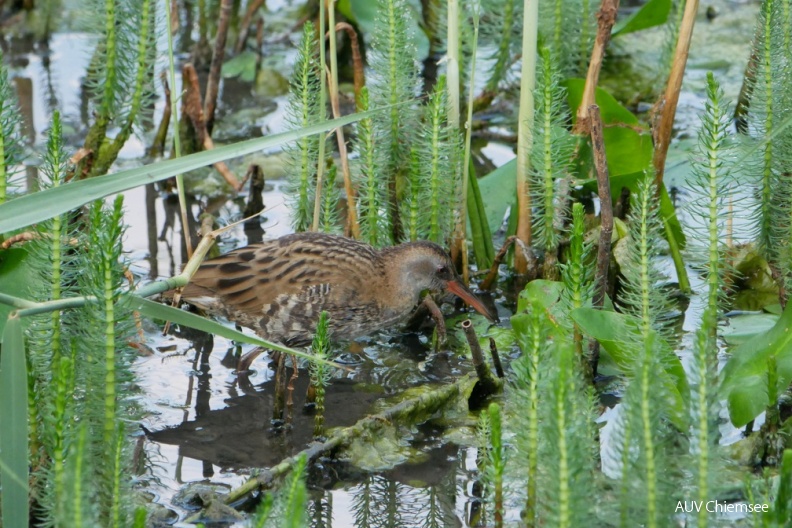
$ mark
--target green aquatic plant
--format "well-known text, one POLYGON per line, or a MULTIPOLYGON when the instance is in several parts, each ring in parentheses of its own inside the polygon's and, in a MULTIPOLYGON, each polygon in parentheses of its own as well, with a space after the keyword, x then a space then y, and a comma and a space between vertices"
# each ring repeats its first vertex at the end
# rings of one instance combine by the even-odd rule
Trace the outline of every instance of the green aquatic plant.
POLYGON ((76 372, 76 385, 86 388, 79 410, 80 414, 88 424, 90 431, 89 445, 91 481, 99 516, 105 526, 124 526, 131 514, 130 505, 124 498, 130 493, 130 481, 122 476, 128 473, 129 458, 127 431, 121 424, 134 416, 131 363, 134 355, 128 344, 133 335, 131 310, 121 303, 124 283, 124 270, 122 262, 123 208, 123 196, 118 196, 110 209, 99 200, 90 207, 87 222, 89 252, 83 253, 79 282, 82 292, 97 298, 98 302, 86 304, 81 310, 80 318, 83 336, 79 343, 82 368, 76 372))
MULTIPOLYGON (((312 363, 310 367, 310 382, 315 391, 315 404, 316 406, 314 420, 314 437, 320 437, 324 435, 325 390, 330 380, 331 373, 327 365, 323 363, 312 363)), ((330 343, 328 335, 328 313, 323 311, 320 316, 312 344, 312 351, 315 356, 321 359, 330 359, 330 343)))
MULTIPOLYGON (((561 264, 561 273, 564 286, 561 298, 564 309, 564 313, 569 314, 574 310, 590 304, 593 294, 593 286, 591 268, 587 263, 590 256, 591 243, 586 243, 585 238, 584 207, 579 203, 574 203, 572 209, 572 227, 569 237, 569 247, 565 264, 561 264)), ((583 337, 579 325, 565 317, 564 322, 572 325, 573 339, 576 352, 581 361, 586 361, 586 353, 583 346, 583 337)))
POLYGON ((566 76, 579 77, 585 75, 588 60, 595 31, 593 12, 589 1, 585 0, 553 0, 539 3, 539 34, 544 46, 547 47, 559 72, 566 76))
MULTIPOLYGON (((370 73, 368 79, 372 106, 379 107, 415 100, 417 93, 417 55, 409 23, 409 8, 405 0, 378 0, 374 33, 369 57, 370 73)), ((386 179, 388 187, 388 212, 394 240, 399 241, 407 237, 403 230, 399 209, 400 197, 399 190, 409 176, 410 168, 410 154, 418 122, 417 111, 413 103, 399 107, 393 106, 386 112, 373 116, 374 126, 381 139, 380 146, 382 150, 381 177, 386 179)))
POLYGON ((544 525, 570 528, 587 524, 595 513, 589 499, 595 491, 593 478, 595 469, 594 432, 595 410, 592 387, 585 382, 582 368, 576 366, 576 351, 566 335, 543 350, 540 367, 544 373, 540 387, 542 405, 540 409, 539 425, 539 454, 538 515, 544 525))
POLYGON ((157 53, 157 3, 153 0, 89 0, 84 7, 94 15, 83 19, 87 21, 89 31, 99 34, 99 43, 91 60, 86 85, 95 102, 95 121, 89 130, 83 147, 93 155, 84 158, 77 169, 77 173, 92 176, 105 174, 136 127, 140 129, 148 126, 153 108, 152 102, 154 97, 153 76, 157 53), (120 129, 112 139, 107 134, 115 128, 120 129))
POLYGON ((402 216, 411 217, 408 223, 419 239, 429 240, 444 246, 450 236, 454 218, 453 213, 459 206, 457 173, 452 166, 455 153, 454 134, 447 122, 447 98, 445 77, 441 75, 425 108, 423 121, 415 141, 415 160, 411 172, 410 185, 417 187, 408 191, 411 197, 409 211, 403 212, 402 216), (413 209, 417 213, 416 224, 412 226, 412 215, 413 209))
POLYGON ((2 51, 0 51, 0 205, 8 199, 14 184, 14 178, 20 169, 23 158, 23 146, 21 130, 21 117, 12 85, 9 81, 8 72, 5 66, 2 51))
POLYGON ((320 226, 320 231, 327 233, 335 233, 337 234, 341 232, 341 227, 339 221, 338 205, 340 198, 340 193, 336 183, 337 175, 337 166, 333 163, 327 171, 322 192, 322 201, 320 226))
POLYGON ((539 52, 540 60, 537 69, 537 87, 534 93, 535 107, 534 122, 532 134, 533 146, 529 168, 530 181, 529 187, 533 195, 532 200, 536 205, 533 217, 534 224, 532 230, 535 243, 544 250, 545 256, 544 277, 549 280, 559 280, 558 261, 558 246, 561 239, 560 227, 566 215, 566 208, 563 204, 559 205, 558 180, 567 177, 570 170, 574 146, 574 141, 567 127, 570 117, 565 105, 566 93, 561 84, 561 79, 550 49, 544 46, 539 52))
POLYGON ((481 453, 479 470, 481 474, 480 480, 486 491, 487 501, 491 503, 495 527, 499 528, 503 527, 505 510, 504 493, 504 474, 507 461, 503 438, 503 431, 500 406, 496 403, 492 403, 486 410, 482 412, 479 419, 478 434, 481 453))
MULTIPOLYGON (((355 150, 359 154, 355 164, 357 179, 358 201, 361 235, 361 239, 375 247, 381 247, 391 245, 392 241, 392 233, 388 222, 389 218, 387 214, 387 180, 379 175, 380 159, 379 138, 372 119, 368 117, 359 121, 357 128, 357 138, 355 142, 355 150)), ((369 110, 370 101, 368 87, 362 87, 360 101, 360 110, 365 111, 369 110)))
MULTIPOLYGON (((729 264, 731 237, 730 226, 734 221, 733 204, 736 187, 731 166, 734 147, 728 131, 731 120, 731 110, 723 98, 723 93, 713 75, 709 73, 707 77, 707 100, 698 139, 698 151, 690 155, 693 174, 689 187, 690 198, 688 205, 692 215, 701 219, 703 225, 694 227, 693 236, 699 244, 697 261, 706 278, 707 288, 707 313, 715 316, 723 310, 728 290, 726 279, 735 273, 729 264)), ((713 330, 715 325, 709 325, 713 330)))
POLYGON ((497 96, 500 86, 513 75, 510 75, 516 55, 519 51, 519 40, 521 33, 521 14, 522 4, 517 0, 482 0, 481 5, 481 10, 488 15, 482 20, 481 29, 482 44, 486 45, 493 50, 488 57, 491 65, 487 73, 487 79, 481 97, 491 99, 497 96))
MULTIPOLYGON (((304 24, 290 83, 289 99, 287 104, 286 119, 291 128, 302 128, 318 122, 321 117, 321 108, 319 104, 319 92, 320 82, 317 61, 318 47, 314 26, 309 20, 304 24)), ((296 232, 309 230, 313 222, 317 167, 319 162, 319 139, 316 135, 303 138, 284 149, 289 168, 288 178, 289 182, 288 197, 292 214, 292 226, 296 232)))

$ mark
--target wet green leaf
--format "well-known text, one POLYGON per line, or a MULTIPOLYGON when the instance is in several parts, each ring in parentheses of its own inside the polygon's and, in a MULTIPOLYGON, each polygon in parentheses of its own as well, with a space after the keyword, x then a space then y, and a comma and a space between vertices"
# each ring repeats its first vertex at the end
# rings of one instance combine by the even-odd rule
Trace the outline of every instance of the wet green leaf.
MULTIPOLYGON (((599 342, 604 352, 608 354, 623 375, 632 372, 635 359, 635 352, 630 345, 640 338, 640 321, 629 315, 583 307, 572 311, 571 317, 578 324, 582 331, 599 342)), ((681 362, 670 346, 659 338, 655 333, 651 332, 652 339, 658 344, 658 351, 662 355, 665 368, 661 374, 666 388, 673 399, 671 418, 677 426, 684 427, 687 421, 686 402, 689 396, 689 388, 685 372, 681 362)))
MULTIPOLYGON (((31 279, 30 266, 25 265, 28 254, 24 248, 11 248, 4 251, 0 251, 0 292, 19 298, 27 298, 29 291, 28 285, 31 279)), ((7 305, 0 303, 0 336, 2 334, 7 318, 13 308, 7 305)))
POLYGON ((667 22, 671 9, 671 0, 650 0, 637 11, 628 17, 618 21, 614 26, 612 32, 612 37, 626 34, 661 25, 667 22))
POLYGON ((562 282, 545 280, 535 280, 528 283, 518 296, 517 313, 522 313, 528 310, 536 300, 543 308, 548 309, 557 303, 563 290, 564 286, 562 282))
POLYGON ((380 108, 367 112, 358 113, 295 130, 260 138, 256 138, 177 158, 158 162, 136 168, 102 176, 74 181, 56 188, 52 188, 19 197, 0 205, 0 233, 9 233, 74 209, 97 199, 150 183, 163 180, 176 175, 232 158, 243 156, 315 134, 326 132, 340 126, 352 123, 384 109, 380 108))
POLYGON ((225 62, 222 67, 221 74, 223 78, 239 77, 243 82, 251 82, 255 79, 256 71, 257 54, 251 51, 245 51, 225 62))
POLYGON ((488 224, 492 229, 497 230, 503 222, 506 211, 514 203, 516 192, 516 158, 491 171, 477 181, 481 195, 488 224))
POLYGON ((728 318, 728 326, 723 329, 721 334, 725 341, 730 345, 739 345, 747 341, 757 335, 767 331, 772 328, 779 319, 778 315, 764 313, 762 314, 742 314, 728 318))
POLYGON ((10 528, 27 527, 29 518, 28 503, 28 425, 27 368, 22 323, 19 317, 14 316, 6 320, 2 341, 2 352, 0 356, 0 440, 0 485, 2 485, 2 525, 10 528))
POLYGON ((737 427, 742 427, 763 412, 768 405, 767 388, 767 360, 771 357, 775 357, 778 373, 778 391, 783 392, 792 380, 792 305, 790 303, 772 328, 748 340, 736 348, 723 370, 722 390, 727 399, 731 421, 737 427))

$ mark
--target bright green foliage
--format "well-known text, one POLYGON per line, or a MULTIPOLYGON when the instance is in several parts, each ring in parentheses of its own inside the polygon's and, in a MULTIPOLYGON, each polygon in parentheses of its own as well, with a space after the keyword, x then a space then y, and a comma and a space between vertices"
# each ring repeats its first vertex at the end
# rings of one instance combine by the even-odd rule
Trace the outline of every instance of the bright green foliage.
POLYGON ((792 171, 792 158, 789 153, 792 142, 792 132, 788 129, 770 139, 779 124, 787 117, 792 106, 792 72, 790 64, 792 50, 784 45, 785 36, 783 11, 785 3, 780 0, 765 0, 761 6, 754 52, 757 58, 751 90, 751 99, 748 117, 748 131, 754 139, 767 141, 760 147, 761 159, 756 161, 756 165, 745 164, 749 174, 759 174, 759 189, 760 203, 756 211, 759 247, 768 261, 788 282, 792 255, 788 248, 792 243, 792 189, 789 184, 788 174, 792 171))
POLYGON ((666 277, 658 270, 658 263, 661 250, 662 224, 659 218, 655 187, 652 174, 647 173, 638 185, 638 192, 632 195, 630 213, 628 218, 629 236, 624 241, 628 246, 620 269, 625 285, 617 302, 623 311, 636 317, 641 321, 641 339, 645 344, 652 329, 663 339, 670 338, 669 315, 672 311, 671 303, 659 288, 666 277))
MULTIPOLYGON (((375 247, 383 247, 392 244, 391 233, 386 210, 387 198, 387 180, 380 172, 380 140, 371 117, 359 120, 357 128, 358 132, 355 147, 358 157, 354 165, 356 169, 356 182, 358 190, 358 202, 361 235, 361 239, 375 247)), ((370 101, 368 87, 362 87, 360 101, 360 112, 369 110, 370 101)))
MULTIPOLYGON (((54 312, 32 316, 27 331, 30 344, 31 386, 30 403, 31 435, 42 447, 50 464, 44 468, 43 498, 40 502, 45 518, 54 525, 69 525, 65 516, 66 506, 71 491, 67 485, 65 467, 67 440, 74 436, 73 422, 75 414, 74 379, 76 366, 72 358, 72 346, 81 336, 76 328, 73 313, 54 312)), ((78 295, 77 283, 81 262, 76 251, 67 242, 79 236, 72 215, 58 215, 37 225, 41 236, 28 244, 30 266, 36 278, 30 284, 30 294, 35 301, 50 301, 78 295)), ((57 188, 65 182, 68 168, 68 157, 63 145, 60 115, 56 111, 49 131, 47 148, 41 167, 40 185, 42 189, 57 188)))
MULTIPOLYGON (((720 473, 723 463, 718 451, 720 435, 718 420, 721 408, 719 395, 718 356, 718 349, 713 326, 717 320, 709 309, 702 318, 702 325, 696 333, 690 380, 691 384, 691 413, 690 454, 692 458, 692 477, 690 481, 691 496, 700 501, 706 501, 708 497, 715 496, 724 479, 720 473)), ((697 526, 702 527, 707 526, 711 515, 701 510, 697 516, 697 526)))
MULTIPOLYGON (((323 363, 312 362, 310 365, 310 373, 311 385, 315 388, 316 397, 315 401, 316 407, 316 411, 314 423, 314 437, 320 437, 324 435, 325 390, 330 380, 331 372, 327 365, 323 363)), ((323 311, 318 322, 312 345, 312 351, 315 356, 322 359, 329 359, 330 355, 330 343, 328 333, 328 313, 323 311)))
POLYGON ((733 147, 728 133, 732 112, 730 106, 722 100, 723 94, 713 75, 709 72, 706 106, 698 136, 698 152, 691 154, 691 164, 694 170, 689 188, 690 198, 689 205, 692 215, 699 218, 701 223, 694 227, 693 237, 698 243, 695 253, 699 264, 706 277, 707 287, 707 308, 714 316, 722 309, 727 289, 724 279, 726 275, 735 273, 728 266, 726 254, 730 237, 729 226, 734 216, 731 210, 735 198, 736 184, 732 175, 732 164, 733 147))
MULTIPOLYGON (((590 304, 593 295, 592 268, 588 265, 590 254, 590 244, 586 243, 584 238, 585 232, 584 209, 581 203, 574 203, 572 210, 572 230, 569 236, 569 247, 565 264, 561 264, 562 277, 564 288, 561 298, 564 308, 564 313, 568 314, 576 309, 590 304)), ((570 318, 565 318, 562 323, 573 325, 573 337, 577 354, 581 358, 585 358, 582 335, 580 329, 577 324, 572 322, 570 318)))
POLYGON ((327 233, 341 233, 341 228, 339 221, 338 205, 340 198, 340 193, 336 184, 337 170, 337 166, 334 164, 329 167, 324 177, 322 192, 322 197, 320 227, 321 231, 327 233))
POLYGON ((522 2, 518 0, 482 0, 480 10, 488 15, 482 19, 480 31, 481 46, 493 50, 489 58, 492 62, 484 89, 485 93, 497 94, 500 84, 514 76, 509 75, 515 56, 520 50, 520 41, 522 26, 522 2))
POLYGON ((4 203, 8 198, 13 185, 13 178, 19 171, 22 160, 22 149, 21 118, 15 96, 14 90, 8 79, 8 73, 4 65, 2 51, 0 51, 0 204, 4 203))
MULTIPOLYGON (((314 26, 311 22, 305 22, 290 83, 289 98, 286 113, 286 120, 291 128, 301 128, 318 122, 322 117, 319 101, 320 82, 317 57, 318 47, 314 26)), ((313 219, 319 140, 317 135, 302 138, 284 149, 289 167, 289 200, 292 213, 292 227, 298 232, 310 229, 313 219)))
POLYGON ((558 340, 553 346, 546 347, 542 354, 541 365, 540 391, 541 395, 539 456, 540 464, 538 491, 539 515, 545 525, 571 528, 588 524, 593 514, 590 498, 595 492, 593 484, 594 466, 594 401, 592 388, 586 384, 581 367, 571 367, 580 364, 576 359, 575 349, 567 337, 558 340))
POLYGON ((596 30, 595 13, 589 0, 543 0, 539 5, 539 30, 540 40, 549 50, 557 67, 564 77, 584 77, 586 71, 591 48, 596 30))
MULTIPOLYGON (((369 58, 371 70, 368 80, 372 107, 381 107, 415 100, 417 93, 417 59, 409 22, 410 11, 406 0, 378 0, 378 11, 369 58)), ((380 175, 388 181, 388 206, 389 222, 397 239, 402 239, 402 230, 399 215, 397 190, 401 187, 410 170, 410 153, 418 120, 415 106, 409 104, 397 106, 373 116, 375 130, 381 138, 380 147, 383 151, 380 175)))
POLYGON ((494 519, 494 526, 502 528, 505 511, 504 496, 504 474, 507 461, 503 438, 503 431, 500 406, 493 402, 486 411, 482 412, 479 418, 478 432, 479 446, 481 454, 479 460, 480 481, 485 490, 486 500, 491 506, 494 519))
POLYGON ((679 475, 674 471, 668 424, 670 395, 667 386, 657 372, 665 368, 666 341, 669 331, 663 319, 668 316, 670 307, 665 297, 657 291, 662 277, 656 268, 658 258, 661 223, 657 217, 655 191, 651 175, 646 175, 632 201, 627 255, 621 269, 624 280, 624 291, 620 304, 626 311, 640 320, 638 333, 623 336, 636 355, 629 376, 630 380, 616 426, 621 442, 617 444, 622 465, 622 481, 620 489, 623 521, 628 519, 631 524, 639 523, 649 527, 668 526, 672 512, 665 505, 665 498, 678 484, 679 475))
POLYGON ((540 397, 539 386, 541 375, 540 364, 541 354, 546 348, 548 330, 542 308, 535 300, 529 306, 528 313, 512 316, 512 323, 517 341, 522 353, 519 359, 513 362, 514 380, 508 401, 513 405, 510 415, 515 433, 516 459, 527 463, 527 468, 520 464, 521 478, 527 480, 527 490, 525 502, 525 518, 531 522, 537 518, 538 498, 539 452, 539 417, 540 397))
POLYGON ((445 77, 441 75, 425 108, 424 118, 415 142, 415 164, 413 170, 414 176, 410 178, 410 186, 417 185, 417 189, 410 188, 408 195, 418 203, 407 203, 408 212, 403 211, 402 216, 411 216, 412 210, 417 210, 417 238, 432 241, 441 245, 445 244, 453 227, 453 211, 459 207, 459 174, 452 165, 455 153, 454 134, 447 122, 447 97, 445 77))
POLYGON ((557 180, 568 176, 574 148, 574 142, 566 126, 569 121, 569 114, 565 104, 566 92, 561 85, 561 79, 549 48, 540 49, 540 59, 537 65, 537 87, 534 92, 535 106, 533 133, 533 146, 529 171, 530 185, 533 196, 532 202, 537 205, 536 212, 533 216, 534 222, 533 230, 535 243, 545 250, 546 258, 557 253, 557 248, 561 237, 560 228, 566 215, 565 207, 558 203, 557 180))
POLYGON ((157 2, 153 0, 89 0, 84 7, 93 15, 84 19, 88 21, 88 31, 99 34, 99 43, 91 60, 87 84, 95 102, 95 121, 88 133, 83 147, 94 152, 89 175, 94 176, 106 173, 131 134, 135 126, 144 127, 150 122, 154 92, 152 71, 156 62, 157 50, 157 2), (115 127, 121 128, 115 138, 107 137, 108 132, 115 127))
POLYGON ((121 418, 127 420, 134 416, 131 363, 134 357, 132 349, 127 345, 132 335, 130 310, 119 303, 125 282, 123 274, 121 240, 124 229, 122 219, 122 196, 118 196, 111 209, 99 201, 93 203, 88 214, 88 244, 92 251, 83 255, 79 280, 82 292, 96 297, 99 302, 86 304, 78 315, 83 335, 78 344, 81 368, 76 372, 76 384, 86 390, 78 412, 88 425, 90 434, 87 446, 90 464, 91 483, 99 516, 104 526, 125 526, 131 513, 129 501, 125 499, 129 493, 127 438, 127 431, 118 423, 121 418))

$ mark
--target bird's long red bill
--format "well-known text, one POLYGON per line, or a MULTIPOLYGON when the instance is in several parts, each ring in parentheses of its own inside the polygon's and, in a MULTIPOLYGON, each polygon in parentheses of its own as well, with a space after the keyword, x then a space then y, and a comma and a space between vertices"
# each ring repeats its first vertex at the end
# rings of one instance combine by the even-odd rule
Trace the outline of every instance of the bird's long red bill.
POLYGON ((460 298, 466 303, 493 322, 497 322, 496 318, 486 306, 466 287, 460 282, 456 280, 452 280, 447 283, 447 289, 460 298))

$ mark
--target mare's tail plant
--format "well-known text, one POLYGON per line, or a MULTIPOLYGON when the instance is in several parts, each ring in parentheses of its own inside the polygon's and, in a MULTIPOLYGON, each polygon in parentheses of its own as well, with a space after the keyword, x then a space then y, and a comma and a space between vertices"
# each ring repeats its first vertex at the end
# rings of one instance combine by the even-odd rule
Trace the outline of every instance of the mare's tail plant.
POLYGON ((21 117, 12 85, 9 83, 8 73, 4 64, 2 51, 0 51, 0 205, 10 198, 10 192, 13 188, 14 178, 19 171, 23 159, 21 125, 21 117))
MULTIPOLYGON (((706 277, 707 288, 706 299, 706 314, 716 317, 723 307, 728 289, 727 280, 734 272, 729 263, 728 247, 732 237, 729 228, 733 221, 732 202, 734 198, 735 188, 731 166, 733 150, 728 131, 731 113, 729 106, 723 99, 723 93, 710 72, 707 78, 707 103, 698 136, 698 152, 692 155, 693 177, 689 190, 691 197, 689 204, 692 213, 703 223, 695 228, 694 237, 698 239, 701 267, 706 277)), ((707 323, 710 329, 715 332, 715 325, 707 323)))
POLYGON ((509 410, 515 430, 515 441, 516 454, 515 459, 527 462, 521 466, 527 485, 523 517, 528 525, 533 525, 537 518, 538 498, 539 452, 539 420, 540 396, 539 385, 541 381, 540 364, 542 349, 546 346, 548 333, 546 320, 543 307, 535 300, 529 307, 528 313, 514 315, 511 320, 522 355, 512 363, 513 367, 514 382, 511 386, 511 397, 507 400, 515 406, 509 410))
POLYGON ((629 244, 621 271, 624 280, 622 297, 619 303, 623 310, 635 317, 636 328, 620 338, 631 355, 628 376, 630 380, 616 424, 616 451, 622 465, 620 486, 621 522, 630 525, 641 524, 648 527, 667 526, 671 521, 672 511, 665 507, 667 494, 678 485, 678 477, 673 462, 674 458, 669 440, 669 389, 667 380, 657 374, 666 368, 666 356, 672 353, 668 344, 670 333, 667 322, 671 305, 657 288, 662 277, 656 268, 662 224, 657 216, 654 185, 652 175, 648 173, 639 184, 638 192, 633 195, 629 219, 629 244))
POLYGON ((542 404, 540 409, 539 450, 538 515, 544 525, 570 528, 588 524, 594 513, 589 497, 594 493, 593 479, 595 466, 594 411, 593 391, 583 378, 583 369, 574 367, 576 363, 576 352, 567 335, 543 350, 540 369, 545 373, 540 388, 542 404))
POLYGON ((589 53, 595 32, 593 10, 590 0, 553 0, 539 3, 540 37, 545 46, 549 49, 553 61, 560 72, 565 76, 581 76, 585 75, 589 53))
POLYGON ((533 132, 533 146, 529 171, 530 177, 530 188, 534 196, 532 200, 537 206, 534 218, 533 234, 535 243, 543 249, 545 254, 544 277, 550 280, 558 280, 558 246, 561 236, 557 226, 561 223, 556 217, 560 215, 565 216, 565 208, 555 206, 558 199, 557 180, 568 175, 574 147, 574 142, 566 127, 569 117, 565 107, 565 91, 560 84, 560 77, 549 48, 544 47, 540 52, 540 61, 537 68, 537 87, 535 91, 535 109, 533 132))
MULTIPOLYGON (((561 264, 561 271, 564 288, 561 298, 564 308, 564 313, 570 314, 573 310, 590 304, 593 294, 593 283, 591 277, 591 267, 587 265, 587 261, 590 256, 590 244, 585 242, 584 207, 579 203, 574 203, 572 209, 572 229, 569 236, 569 247, 565 264, 561 264)), ((573 339, 575 350, 582 364, 587 362, 587 356, 584 350, 582 333, 578 325, 572 321, 573 339)), ((565 317, 565 321, 570 319, 565 317)))
POLYGON ((324 180, 322 192, 322 196, 321 217, 319 226, 321 231, 327 233, 340 233, 342 230, 339 224, 339 216, 337 207, 340 199, 340 193, 336 184, 337 174, 337 166, 334 164, 329 167, 326 173, 324 180))
POLYGON ((774 136, 776 129, 787 116, 792 105, 792 96, 788 89, 792 73, 790 61, 792 50, 784 46, 785 21, 783 15, 784 3, 778 0, 765 0, 761 7, 753 53, 757 58, 751 87, 752 95, 748 117, 748 130, 754 140, 763 142, 759 151, 762 158, 758 162, 760 204, 756 216, 759 248, 779 279, 779 287, 791 281, 792 252, 785 249, 792 244, 792 193, 787 176, 792 170, 792 159, 789 154, 792 143, 792 132, 788 129, 774 136))
MULTIPOLYGON (((319 104, 319 96, 320 80, 316 57, 318 53, 318 48, 314 26, 311 22, 305 22, 290 83, 290 88, 286 117, 289 126, 293 128, 301 128, 317 123, 323 110, 319 104)), ((313 220, 317 166, 318 164, 319 136, 313 135, 301 139, 285 148, 289 169, 289 197, 292 214, 292 226, 297 232, 310 230, 313 220)))
MULTIPOLYGON (((371 73, 369 77, 371 106, 380 107, 414 100, 417 94, 417 54, 412 33, 409 29, 408 20, 410 8, 405 0, 379 0, 370 58, 371 73)), ((410 153, 418 120, 415 106, 404 104, 373 116, 374 126, 381 140, 382 156, 380 177, 385 178, 388 186, 388 205, 389 223, 393 231, 394 242, 405 238, 399 211, 400 196, 399 192, 410 172, 410 153)))
POLYGON ((480 455, 481 465, 481 481, 485 490, 487 503, 491 503, 495 528, 503 527, 505 510, 504 491, 504 476, 506 465, 506 454, 503 439, 503 431, 500 406, 496 403, 492 403, 486 411, 482 411, 479 421, 478 435, 481 451, 484 452, 480 455))
MULTIPOLYGON (((447 122, 447 98, 445 77, 441 75, 425 109, 423 122, 416 138, 413 171, 418 171, 410 179, 410 185, 416 185, 417 189, 410 189, 409 194, 418 202, 408 204, 409 210, 416 206, 418 214, 416 229, 418 238, 426 239, 444 246, 452 230, 454 218, 453 212, 460 203, 456 195, 459 188, 457 172, 451 165, 455 153, 454 134, 447 122)), ((403 216, 410 216, 410 211, 403 212, 403 216)))
POLYGON ((132 315, 120 300, 125 282, 121 240, 123 233, 122 211, 123 199, 120 195, 109 208, 99 200, 91 205, 87 221, 89 251, 82 253, 80 284, 83 293, 95 296, 99 302, 86 304, 80 311, 83 336, 79 343, 82 368, 77 371, 77 385, 85 389, 80 412, 89 427, 88 451, 91 477, 88 481, 92 487, 101 524, 105 526, 123 526, 128 524, 131 509, 128 499, 131 484, 128 478, 131 453, 127 446, 128 424, 137 415, 131 398, 133 377, 131 370, 133 351, 127 344, 133 337, 132 315))
POLYGON ((78 167, 77 175, 95 176, 106 173, 135 128, 148 126, 153 108, 152 101, 154 97, 153 75, 157 52, 157 2, 153 0, 90 0, 85 7, 95 16, 85 17, 91 21, 91 31, 99 34, 100 41, 90 63, 87 87, 95 102, 95 121, 88 133, 83 147, 93 155, 85 157, 78 167), (116 127, 120 130, 114 138, 108 137, 108 132, 116 127))
MULTIPOLYGON (((33 316, 27 330, 29 349, 30 376, 29 411, 32 444, 35 450, 42 446, 47 465, 40 476, 40 486, 43 491, 39 504, 45 519, 55 525, 69 525, 63 517, 69 494, 66 484, 65 464, 67 443, 75 434, 72 424, 75 415, 74 384, 75 366, 71 351, 72 343, 81 337, 75 327, 73 315, 57 311, 33 316)), ((38 224, 38 236, 27 245, 30 265, 35 278, 31 283, 31 296, 35 301, 43 302, 77 295, 78 249, 70 246, 69 242, 78 236, 72 216, 65 213, 38 224)), ((48 135, 47 149, 41 168, 40 188, 44 189, 58 187, 65 182, 68 168, 68 157, 63 146, 60 114, 55 112, 48 135)))
MULTIPOLYGON (((360 227, 362 240, 375 247, 389 246, 392 242, 392 235, 388 221, 389 219, 386 208, 388 191, 387 182, 379 173, 381 163, 379 146, 381 141, 374 126, 372 118, 368 117, 359 121, 357 125, 357 138, 355 142, 355 149, 358 154, 356 165, 360 227)), ((362 87, 360 101, 360 112, 369 110, 370 101, 368 87, 362 87)))
MULTIPOLYGON (((320 437, 324 435, 325 390, 330 378, 331 374, 326 363, 311 362, 310 367, 310 381, 315 391, 315 398, 314 437, 320 437)), ((320 315, 312 345, 313 354, 317 357, 323 359, 329 359, 328 316, 327 312, 323 311, 320 315)))

